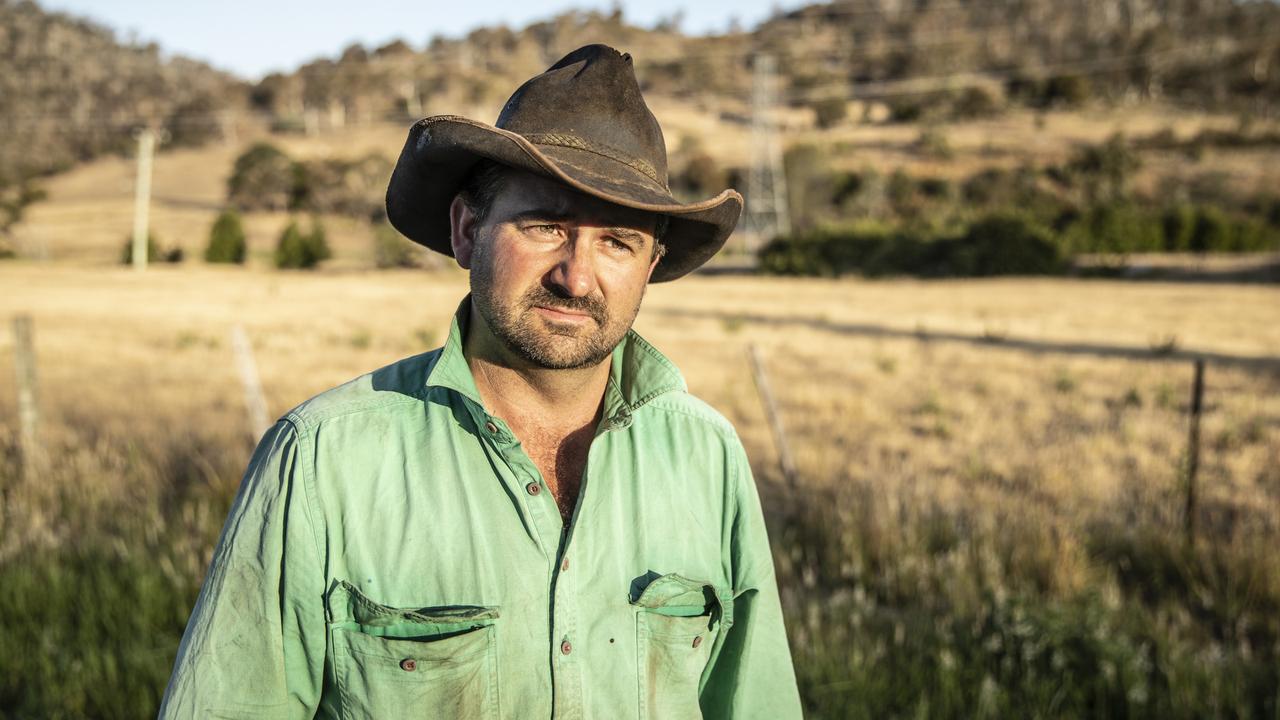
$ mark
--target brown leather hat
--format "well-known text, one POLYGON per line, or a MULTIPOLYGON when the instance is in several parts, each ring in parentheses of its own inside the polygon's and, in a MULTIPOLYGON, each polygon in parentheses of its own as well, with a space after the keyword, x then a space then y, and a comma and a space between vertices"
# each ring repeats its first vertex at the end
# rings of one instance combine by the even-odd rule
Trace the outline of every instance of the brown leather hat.
POLYGON ((409 239, 451 256, 449 207, 467 173, 481 157, 557 180, 579 191, 619 205, 667 215, 671 220, 663 240, 668 252, 651 275, 652 282, 671 281, 702 265, 723 246, 741 214, 743 199, 732 188, 703 201, 683 205, 672 196, 668 186, 666 147, 659 124, 644 102, 629 55, 599 44, 580 47, 520 87, 508 100, 494 126, 450 115, 427 117, 413 124, 387 189, 386 206, 390 222, 409 239))

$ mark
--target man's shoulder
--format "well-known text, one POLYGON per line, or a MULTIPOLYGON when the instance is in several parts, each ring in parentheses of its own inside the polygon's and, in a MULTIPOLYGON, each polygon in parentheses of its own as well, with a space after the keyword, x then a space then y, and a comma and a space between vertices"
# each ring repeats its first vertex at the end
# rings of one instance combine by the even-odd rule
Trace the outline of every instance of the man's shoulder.
POLYGON ((305 427, 313 427, 333 418, 382 409, 402 404, 419 404, 424 400, 426 392, 426 378, 442 349, 438 348, 428 352, 404 358, 316 395, 287 412, 285 417, 305 427))
POLYGON ((685 390, 673 390, 662 394, 648 401, 644 407, 655 413, 667 416, 670 419, 687 423, 700 428, 704 431, 716 434, 733 443, 740 443, 735 428, 725 416, 705 401, 685 390))

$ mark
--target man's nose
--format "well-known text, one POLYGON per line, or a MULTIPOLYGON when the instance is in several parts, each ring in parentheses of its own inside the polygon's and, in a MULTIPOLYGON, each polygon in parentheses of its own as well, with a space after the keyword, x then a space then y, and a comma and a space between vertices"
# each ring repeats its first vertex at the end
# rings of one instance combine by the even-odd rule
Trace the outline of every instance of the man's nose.
POLYGON ((547 280, 570 297, 584 297, 589 295, 595 290, 596 282, 593 257, 588 233, 576 231, 571 233, 569 240, 564 244, 560 258, 548 274, 547 280))

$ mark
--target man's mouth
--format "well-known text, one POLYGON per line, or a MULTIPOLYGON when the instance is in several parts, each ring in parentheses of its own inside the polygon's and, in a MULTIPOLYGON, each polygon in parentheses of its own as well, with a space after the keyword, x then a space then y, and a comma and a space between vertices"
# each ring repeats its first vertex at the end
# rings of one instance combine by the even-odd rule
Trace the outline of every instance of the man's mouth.
POLYGON ((545 317, 554 321, 580 323, 594 320, 593 316, 589 313, 552 306, 542 305, 536 305, 534 309, 538 311, 545 317))

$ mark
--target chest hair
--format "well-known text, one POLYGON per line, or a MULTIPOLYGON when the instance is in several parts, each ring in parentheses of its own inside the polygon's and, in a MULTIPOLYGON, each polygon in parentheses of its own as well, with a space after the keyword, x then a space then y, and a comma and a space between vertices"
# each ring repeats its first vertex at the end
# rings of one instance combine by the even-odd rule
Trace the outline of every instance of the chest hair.
POLYGON ((536 429, 525 429, 521 442, 530 458, 540 472, 556 501, 563 520, 567 523, 571 517, 579 495, 593 431, 589 426, 565 436, 536 429))

